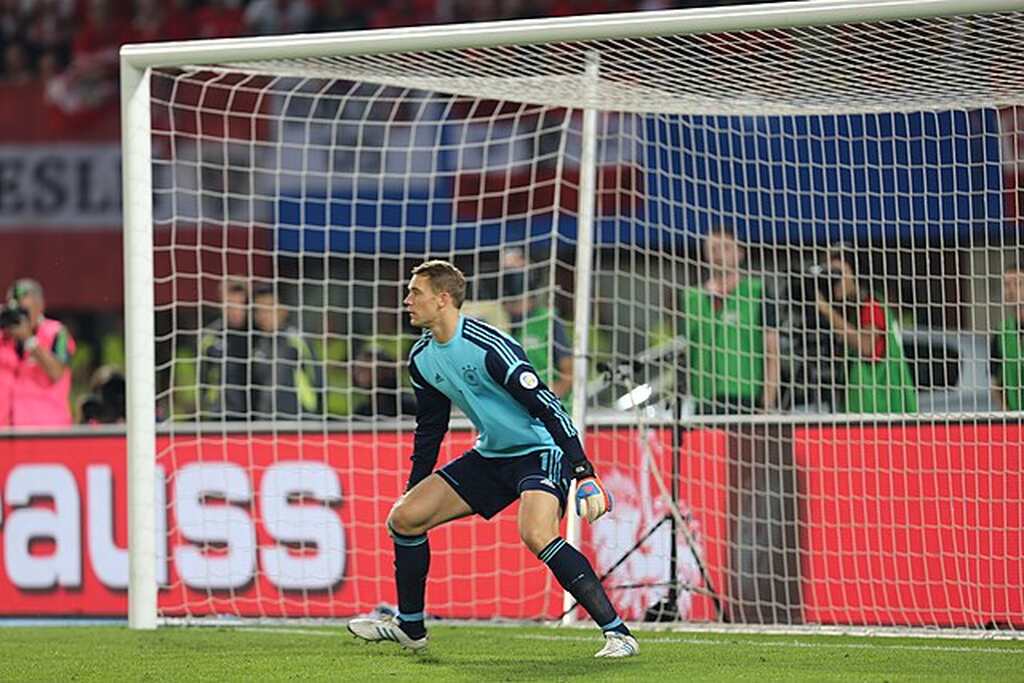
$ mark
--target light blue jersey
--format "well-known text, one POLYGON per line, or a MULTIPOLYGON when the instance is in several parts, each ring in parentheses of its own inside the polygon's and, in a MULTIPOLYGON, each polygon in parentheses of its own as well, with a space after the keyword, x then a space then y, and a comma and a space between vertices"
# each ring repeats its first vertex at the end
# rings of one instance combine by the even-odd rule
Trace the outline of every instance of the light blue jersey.
MULTIPOLYGON (((548 425, 557 422, 558 441, 576 437, 576 430, 557 398, 538 378, 519 343, 493 326, 461 315, 454 336, 446 343, 439 343, 428 331, 417 341, 410 354, 410 372, 419 402, 446 403, 435 391, 460 408, 475 426, 479 434, 474 448, 485 458, 515 457, 546 448, 558 448, 548 425)), ((430 419, 431 408, 426 406, 421 415, 420 425, 432 431, 442 419, 430 419)), ((448 421, 445 414, 443 421, 446 430, 448 421)))

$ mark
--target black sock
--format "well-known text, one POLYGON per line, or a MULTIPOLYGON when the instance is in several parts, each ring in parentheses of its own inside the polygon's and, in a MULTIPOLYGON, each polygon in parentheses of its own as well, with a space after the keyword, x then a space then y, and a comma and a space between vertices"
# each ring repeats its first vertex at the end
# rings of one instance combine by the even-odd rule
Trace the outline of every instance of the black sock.
POLYGON ((399 625, 406 634, 413 638, 420 638, 425 635, 424 618, 425 586, 430 563, 430 551, 426 535, 416 536, 405 536, 390 530, 394 542, 395 556, 395 572, 398 600, 398 613, 399 625))
POLYGON ((587 558, 562 538, 557 538, 541 551, 539 558, 547 564, 561 585, 574 596, 577 601, 590 615, 603 631, 613 631, 627 635, 631 632, 618 616, 587 558))

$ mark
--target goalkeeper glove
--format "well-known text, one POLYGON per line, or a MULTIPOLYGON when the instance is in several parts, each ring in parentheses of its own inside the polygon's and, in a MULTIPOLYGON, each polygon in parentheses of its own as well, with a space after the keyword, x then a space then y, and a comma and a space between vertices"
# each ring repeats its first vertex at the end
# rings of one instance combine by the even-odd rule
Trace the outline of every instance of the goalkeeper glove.
POLYGON ((592 465, 588 461, 573 467, 573 474, 577 481, 577 488, 575 498, 576 512, 580 517, 584 517, 592 523, 613 508, 613 499, 610 493, 605 488, 601 481, 594 472, 592 465))

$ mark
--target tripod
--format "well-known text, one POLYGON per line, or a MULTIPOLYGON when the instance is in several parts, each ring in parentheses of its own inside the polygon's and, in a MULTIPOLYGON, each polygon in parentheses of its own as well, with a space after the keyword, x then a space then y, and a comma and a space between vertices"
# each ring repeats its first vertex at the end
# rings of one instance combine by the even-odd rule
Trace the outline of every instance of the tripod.
MULTIPOLYGON (((703 594, 711 598, 718 621, 727 621, 720 597, 714 587, 689 528, 688 522, 679 511, 680 487, 680 461, 683 435, 689 428, 684 426, 682 404, 679 391, 672 391, 672 436, 669 510, 658 520, 599 577, 602 583, 620 566, 624 563, 665 524, 669 525, 671 538, 668 568, 668 581, 663 583, 634 584, 615 586, 615 588, 643 588, 663 585, 669 588, 664 598, 647 608, 644 615, 644 622, 670 622, 679 620, 678 602, 680 589, 703 594), (681 581, 678 576, 679 560, 677 538, 681 531, 698 567, 704 587, 696 586, 681 581)), ((628 387, 632 396, 637 389, 634 376, 642 362, 640 358, 626 363, 620 363, 615 368, 600 362, 597 367, 610 384, 619 380, 628 387)), ((638 434, 642 439, 646 432, 646 425, 639 405, 632 401, 638 434)), ((675 341, 672 345, 673 353, 686 348, 675 341)), ((577 607, 575 603, 561 615, 567 614, 577 607)))
MULTIPOLYGON (((641 544, 667 521, 669 525, 671 538, 668 573, 669 578, 667 594, 662 600, 648 607, 644 614, 644 622, 673 622, 679 619, 678 603, 680 584, 678 573, 678 544, 676 540, 678 532, 676 517, 669 511, 641 538, 641 544)), ((672 449, 670 482, 672 503, 678 507, 680 482, 680 467, 679 460, 681 456, 683 431, 682 418, 682 402, 677 393, 672 400, 672 449)), ((721 619, 722 609, 703 564, 695 548, 691 545, 692 550, 700 568, 701 574, 715 607, 716 615, 721 619)), ((638 543, 627 552, 630 554, 640 547, 638 543)), ((693 542, 688 536, 688 544, 693 542)))

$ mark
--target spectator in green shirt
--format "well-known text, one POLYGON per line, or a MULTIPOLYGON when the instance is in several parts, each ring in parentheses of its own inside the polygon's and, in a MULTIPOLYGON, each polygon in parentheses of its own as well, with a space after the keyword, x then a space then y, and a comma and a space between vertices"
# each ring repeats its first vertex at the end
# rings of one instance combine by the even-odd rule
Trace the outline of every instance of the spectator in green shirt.
POLYGON ((703 242, 703 256, 709 274, 700 285, 686 288, 681 297, 681 332, 688 341, 689 391, 697 401, 697 411, 702 414, 748 414, 760 411, 771 411, 776 407, 780 376, 779 345, 775 306, 767 294, 764 280, 742 270, 747 253, 731 229, 721 226, 712 229, 703 242))
POLYGON ((530 362, 553 393, 561 399, 566 399, 571 390, 573 365, 570 341, 564 325, 557 317, 556 312, 543 302, 543 295, 534 293, 537 288, 528 282, 526 259, 521 250, 513 249, 505 253, 503 260, 504 276, 502 280, 502 304, 510 319, 511 333, 522 345, 530 362))
POLYGON ((1012 266, 1003 273, 1003 297, 1006 304, 1011 307, 1011 312, 1002 322, 997 332, 992 335, 990 368, 992 380, 992 395, 998 409, 1002 410, 1017 411, 1024 410, 1024 262, 1012 266))

